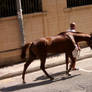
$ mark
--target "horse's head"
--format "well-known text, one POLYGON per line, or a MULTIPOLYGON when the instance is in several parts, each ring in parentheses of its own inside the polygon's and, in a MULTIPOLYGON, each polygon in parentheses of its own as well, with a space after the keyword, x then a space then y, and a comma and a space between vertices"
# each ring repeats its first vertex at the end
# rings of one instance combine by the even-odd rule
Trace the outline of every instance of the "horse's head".
POLYGON ((89 41, 89 45, 92 50, 92 33, 89 35, 91 36, 89 41))

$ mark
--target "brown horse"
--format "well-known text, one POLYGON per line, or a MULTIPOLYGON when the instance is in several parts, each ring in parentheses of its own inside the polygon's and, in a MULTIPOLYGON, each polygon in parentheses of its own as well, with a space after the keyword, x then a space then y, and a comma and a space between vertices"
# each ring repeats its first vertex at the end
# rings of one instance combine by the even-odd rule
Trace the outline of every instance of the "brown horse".
MULTIPOLYGON (((72 52, 75 48, 75 47, 71 39, 68 37, 66 33, 68 32, 63 32, 55 36, 49 37, 44 37, 39 39, 27 44, 22 48, 22 52, 21 57, 24 58, 26 57, 26 50, 29 46, 29 58, 26 62, 24 66, 23 75, 22 73, 23 83, 25 83, 25 76, 26 70, 30 64, 31 64, 34 59, 39 58, 41 62, 41 66, 40 67, 47 76, 48 77, 52 80, 54 78, 52 77, 46 72, 45 67, 46 58, 48 53, 65 53, 66 57, 66 72, 69 76, 69 73, 72 67, 75 63, 75 59, 72 54, 72 52), (68 70, 68 58, 72 59, 70 60, 72 61, 70 66, 68 70)), ((76 42, 76 43, 80 41, 86 41, 91 48, 92 48, 92 36, 90 35, 77 32, 75 33, 71 33, 71 34, 74 38, 76 42)))

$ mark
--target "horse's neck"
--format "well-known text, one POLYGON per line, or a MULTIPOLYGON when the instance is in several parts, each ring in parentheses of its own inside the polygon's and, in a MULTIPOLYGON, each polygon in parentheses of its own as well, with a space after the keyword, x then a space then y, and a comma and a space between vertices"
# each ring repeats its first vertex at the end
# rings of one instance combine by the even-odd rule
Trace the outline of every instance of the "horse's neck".
MULTIPOLYGON (((84 41, 88 42, 90 38, 90 35, 88 34, 83 33, 79 32, 73 32, 72 34, 74 37, 76 42, 79 42, 84 41)), ((66 35, 67 32, 62 32, 57 35, 64 35, 62 36, 66 35)))
POLYGON ((90 37, 90 35, 86 34, 78 34, 80 35, 76 35, 74 36, 76 41, 79 42, 84 41, 88 42, 90 37))

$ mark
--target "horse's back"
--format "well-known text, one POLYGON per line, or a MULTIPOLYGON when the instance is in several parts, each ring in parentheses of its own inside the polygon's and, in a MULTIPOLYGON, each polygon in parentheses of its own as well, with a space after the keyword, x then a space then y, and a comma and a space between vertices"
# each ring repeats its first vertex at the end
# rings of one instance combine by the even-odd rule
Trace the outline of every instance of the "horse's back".
POLYGON ((67 36, 61 35, 62 36, 57 35, 57 36, 48 37, 44 38, 45 47, 47 52, 52 53, 61 53, 72 50, 73 48, 72 49, 73 45, 72 42, 67 36), (69 47, 68 48, 68 46, 69 46, 69 47))
POLYGON ((63 33, 61 34, 63 35, 59 35, 47 37, 43 37, 37 40, 33 41, 33 45, 35 46, 32 46, 33 51, 37 53, 41 53, 39 54, 44 53, 61 53, 73 50, 73 46, 75 45, 73 45, 71 40, 63 33))

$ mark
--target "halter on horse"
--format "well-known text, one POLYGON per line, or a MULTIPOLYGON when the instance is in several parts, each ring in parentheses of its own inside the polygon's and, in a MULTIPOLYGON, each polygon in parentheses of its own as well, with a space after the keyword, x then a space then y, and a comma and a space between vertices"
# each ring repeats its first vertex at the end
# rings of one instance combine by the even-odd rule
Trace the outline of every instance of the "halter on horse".
MULTIPOLYGON (((29 57, 24 66, 23 74, 22 75, 23 83, 25 83, 25 76, 26 70, 30 64, 31 64, 34 59, 39 58, 41 62, 41 66, 40 67, 47 76, 48 77, 52 80, 54 78, 52 77, 46 72, 45 67, 46 58, 48 53, 65 53, 66 57, 66 72, 69 76, 69 73, 72 67, 75 63, 75 59, 72 54, 72 50, 73 51, 75 47, 72 41, 66 34, 68 32, 63 32, 55 36, 49 37, 44 37, 34 41, 25 45, 22 49, 21 58, 25 58, 26 56, 26 50, 29 46, 29 57), (68 70, 68 58, 72 59, 70 60, 72 61, 70 66, 68 70)), ((82 41, 87 41, 88 45, 92 48, 92 37, 91 35, 75 32, 77 33, 71 33, 71 34, 74 38, 76 42, 76 43, 82 41)))

